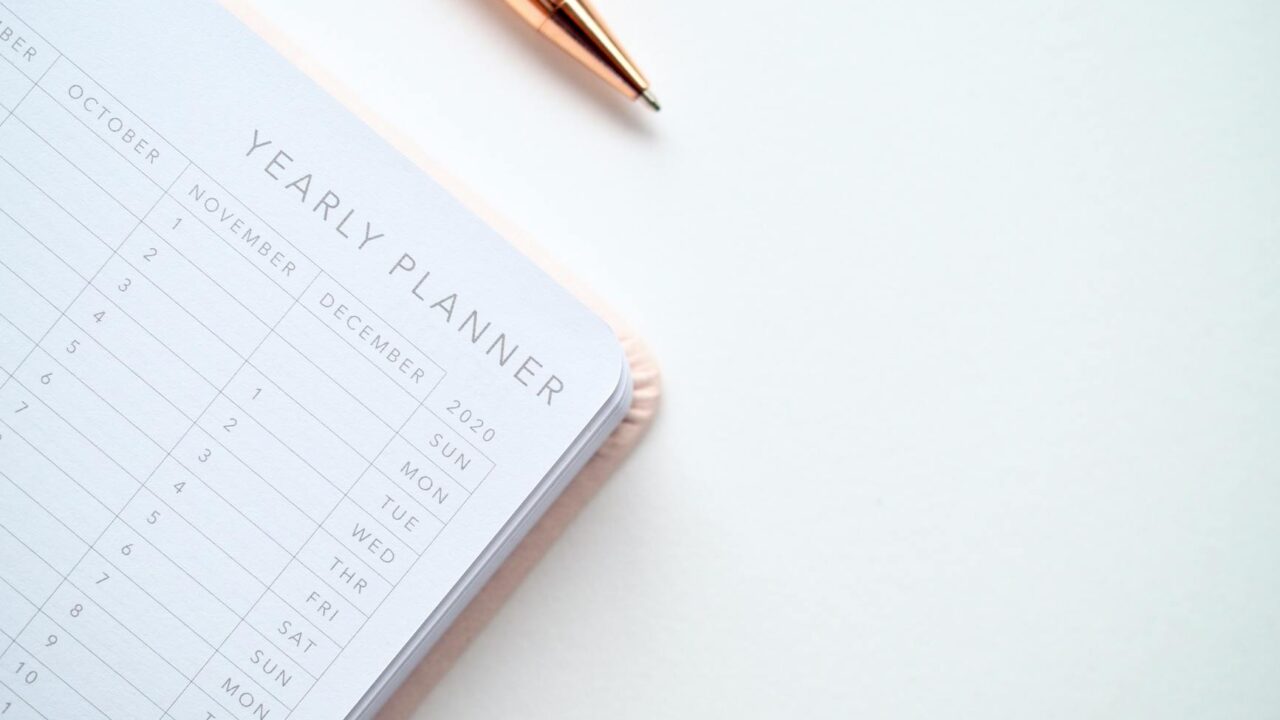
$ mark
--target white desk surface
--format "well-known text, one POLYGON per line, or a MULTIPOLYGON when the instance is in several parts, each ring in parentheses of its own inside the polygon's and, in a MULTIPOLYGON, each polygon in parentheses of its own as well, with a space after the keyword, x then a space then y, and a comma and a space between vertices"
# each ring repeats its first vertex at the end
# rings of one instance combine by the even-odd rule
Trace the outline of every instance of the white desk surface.
POLYGON ((887 718, 1256 718, 1280 707, 1280 139, 1280 15, 1274 2, 946 3, 597 1, 653 80, 666 109, 658 116, 621 103, 523 27, 495 0, 254 0, 269 19, 435 160, 606 295, 645 334, 665 366, 668 399, 656 429, 420 711, 418 718, 882 717, 887 718))

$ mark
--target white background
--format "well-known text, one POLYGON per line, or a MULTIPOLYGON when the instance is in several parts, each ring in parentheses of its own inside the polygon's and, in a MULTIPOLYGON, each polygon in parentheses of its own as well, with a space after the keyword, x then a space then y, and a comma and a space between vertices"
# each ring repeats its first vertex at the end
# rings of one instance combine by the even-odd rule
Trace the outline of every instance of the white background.
POLYGON ((665 367, 667 402, 652 434, 418 713, 421 718, 891 717, 1096 718, 1263 718, 1280 714, 1280 5, 1273 2, 707 2, 597 0, 667 106, 659 116, 621 102, 528 31, 495 0, 253 0, 266 17, 442 166, 607 296, 646 336, 665 367))

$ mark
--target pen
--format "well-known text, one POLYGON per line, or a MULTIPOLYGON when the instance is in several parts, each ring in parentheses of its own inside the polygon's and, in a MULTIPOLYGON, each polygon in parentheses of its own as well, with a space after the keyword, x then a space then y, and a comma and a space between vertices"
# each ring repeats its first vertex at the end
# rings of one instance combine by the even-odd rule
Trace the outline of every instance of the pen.
POLYGON ((611 33, 587 0, 505 0, 515 11, 538 32, 572 56, 630 99, 643 98, 656 112, 660 106, 646 79, 611 33))

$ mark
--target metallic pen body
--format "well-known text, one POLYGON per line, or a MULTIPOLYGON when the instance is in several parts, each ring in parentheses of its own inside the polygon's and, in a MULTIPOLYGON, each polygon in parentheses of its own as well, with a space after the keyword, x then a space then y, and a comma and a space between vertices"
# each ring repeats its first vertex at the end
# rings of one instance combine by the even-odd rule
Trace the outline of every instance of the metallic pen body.
POLYGON ((660 108, 651 91, 647 80, 612 34, 587 0, 505 0, 519 15, 542 35, 557 45, 630 99, 642 98, 656 110, 660 108))

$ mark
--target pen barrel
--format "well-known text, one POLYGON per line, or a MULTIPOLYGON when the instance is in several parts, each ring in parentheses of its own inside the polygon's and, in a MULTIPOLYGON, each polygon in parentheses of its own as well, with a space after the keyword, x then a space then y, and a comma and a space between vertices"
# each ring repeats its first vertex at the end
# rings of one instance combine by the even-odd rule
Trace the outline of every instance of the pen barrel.
POLYGON ((541 0, 505 0, 508 5, 523 19, 537 30, 548 20, 554 8, 550 8, 541 0))
POLYGON ((647 90, 649 83, 617 41, 587 0, 506 0, 507 4, 521 17, 536 30, 627 97, 634 99, 647 90))

